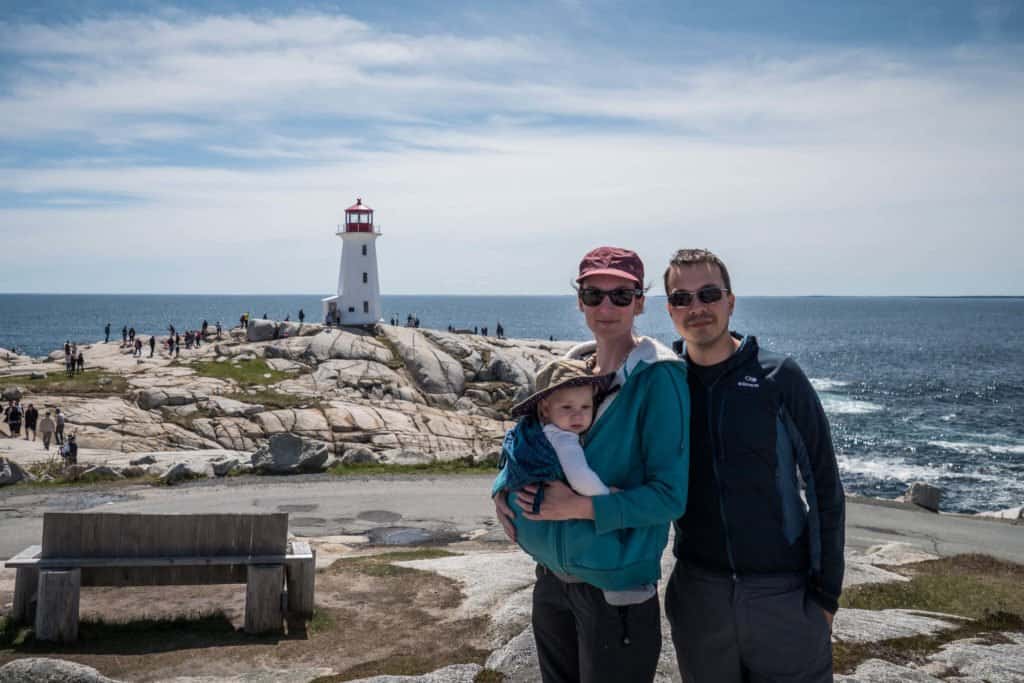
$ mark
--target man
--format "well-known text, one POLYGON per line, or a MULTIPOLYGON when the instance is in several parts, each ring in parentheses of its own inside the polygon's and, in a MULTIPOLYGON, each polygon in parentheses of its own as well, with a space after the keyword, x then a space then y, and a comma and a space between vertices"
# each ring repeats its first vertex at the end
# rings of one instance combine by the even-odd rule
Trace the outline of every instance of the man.
POLYGON ((48 451, 55 431, 56 426, 50 412, 48 410, 39 423, 39 432, 42 438, 44 450, 48 451))
POLYGON ((686 360, 692 404, 689 498, 686 514, 677 521, 674 550, 677 560, 666 594, 666 606, 681 673, 687 683, 752 681, 832 681, 831 625, 842 585, 845 503, 828 424, 819 399, 795 360, 759 349, 756 338, 729 333, 729 321, 735 305, 728 269, 718 257, 706 250, 679 250, 664 274, 670 316, 681 338, 676 347, 686 360))
POLYGON ((29 403, 24 413, 25 440, 30 440, 30 435, 32 441, 36 441, 36 432, 38 417, 38 411, 31 402, 29 403))
POLYGON ((111 325, 108 321, 105 326, 105 339, 104 343, 109 343, 110 333, 111 329, 111 325))
POLYGON ((64 445, 64 439, 65 417, 60 408, 55 408, 55 436, 57 445, 64 445))

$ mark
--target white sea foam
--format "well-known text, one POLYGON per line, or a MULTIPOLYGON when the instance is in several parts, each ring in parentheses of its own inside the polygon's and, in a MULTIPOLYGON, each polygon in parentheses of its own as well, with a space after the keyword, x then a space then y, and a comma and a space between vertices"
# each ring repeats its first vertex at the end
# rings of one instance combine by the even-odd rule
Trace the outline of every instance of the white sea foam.
POLYGON ((865 459, 841 454, 836 456, 841 473, 859 474, 874 479, 884 480, 913 481, 935 481, 944 476, 948 476, 949 472, 945 467, 933 467, 909 464, 903 458, 871 459, 865 459))
POLYGON ((1017 455, 1024 454, 1024 445, 1019 444, 1015 445, 1004 445, 970 441, 947 441, 938 440, 934 441, 928 441, 929 445, 951 451, 961 453, 974 455, 995 454, 1006 454, 1017 455))
POLYGON ((831 414, 866 414, 884 411, 884 406, 872 402, 845 398, 827 394, 820 397, 826 413, 831 414))
POLYGON ((812 385, 817 392, 829 392, 842 387, 848 386, 849 382, 831 379, 829 378, 809 378, 812 385))

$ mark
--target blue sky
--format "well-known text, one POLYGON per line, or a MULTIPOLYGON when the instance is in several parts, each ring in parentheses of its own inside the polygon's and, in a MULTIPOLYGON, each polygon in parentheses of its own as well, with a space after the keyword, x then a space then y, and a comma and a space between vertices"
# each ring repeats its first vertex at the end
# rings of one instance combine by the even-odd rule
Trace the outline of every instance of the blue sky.
POLYGON ((453 3, 55 2, 5 2, 0 12, 0 291, 119 292, 330 293, 336 282, 340 244, 333 229, 357 194, 378 211, 381 286, 385 293, 564 293, 580 254, 598 244, 618 244, 641 252, 654 281, 673 250, 688 246, 710 247, 727 259, 739 294, 1024 294, 1024 180, 1024 2, 582 2, 453 3))

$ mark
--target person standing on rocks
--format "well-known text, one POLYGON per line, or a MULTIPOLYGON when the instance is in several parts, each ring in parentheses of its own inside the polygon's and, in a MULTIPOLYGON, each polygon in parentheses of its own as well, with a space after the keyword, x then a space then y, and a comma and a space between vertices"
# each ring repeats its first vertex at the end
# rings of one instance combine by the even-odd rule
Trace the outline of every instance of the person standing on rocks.
POLYGON ((128 329, 126 324, 122 329, 122 342, 121 346, 123 347, 127 346, 128 340, 128 329))
POLYGON ((677 560, 667 588, 665 604, 682 678, 689 682, 739 683, 746 681, 832 682, 831 622, 838 605, 844 570, 845 501, 827 419, 812 385, 792 358, 762 350, 754 337, 729 332, 729 322, 736 301, 728 271, 720 257, 704 249, 684 249, 674 255, 664 275, 668 312, 681 339, 675 345, 686 365, 693 406, 691 420, 690 496, 685 516, 676 521, 674 549, 677 560))
POLYGON ((64 439, 65 417, 60 408, 59 407, 55 409, 55 436, 57 445, 64 445, 64 439))
POLYGON ((36 430, 38 418, 38 411, 33 404, 29 403, 24 413, 25 440, 30 440, 30 433, 32 442, 36 440, 36 430))
POLYGON ((80 374, 84 371, 85 364, 84 353, 80 350, 78 353, 76 361, 77 372, 80 374))
POLYGON ((110 333, 111 327, 111 323, 107 321, 105 328, 105 339, 104 343, 109 343, 110 333))
POLYGON ((50 412, 47 411, 39 423, 39 431, 45 451, 49 450, 51 441, 54 435, 56 426, 50 412))
POLYGON ((304 323, 305 315, 304 311, 301 307, 298 313, 298 319, 301 325, 304 323))
POLYGON ((573 348, 567 356, 584 362, 593 375, 614 375, 609 389, 596 399, 596 417, 584 440, 586 461, 606 486, 621 489, 609 495, 580 496, 561 480, 548 481, 542 488, 531 484, 509 496, 500 475, 492 491, 498 519, 513 541, 519 532, 530 536, 533 547, 547 543, 549 561, 537 564, 532 620, 542 678, 547 683, 642 683, 654 680, 662 644, 660 610, 657 592, 661 558, 672 522, 686 509, 689 430, 689 401, 685 363, 655 339, 634 335, 634 321, 644 308, 644 265, 632 250, 602 246, 586 254, 579 265, 578 305, 595 340, 573 348), (560 564, 561 548, 571 550, 581 547, 601 548, 591 569, 600 571, 611 590, 609 595, 560 564))
POLYGON ((151 335, 150 340, 149 338, 150 355, 151 359, 154 356, 156 344, 156 339, 155 335, 151 335))

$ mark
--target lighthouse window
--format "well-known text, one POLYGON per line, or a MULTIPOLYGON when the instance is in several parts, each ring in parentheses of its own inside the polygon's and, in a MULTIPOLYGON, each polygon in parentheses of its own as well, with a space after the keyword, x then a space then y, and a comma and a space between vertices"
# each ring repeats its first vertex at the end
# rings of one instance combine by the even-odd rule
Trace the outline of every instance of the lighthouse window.
POLYGON ((367 254, 367 245, 362 245, 362 255, 366 256, 367 254))
POLYGON ((368 275, 365 271, 364 273, 363 271, 362 278, 363 283, 367 283, 368 281, 368 275))
POLYGON ((369 310, 368 301, 364 301, 363 304, 363 312, 368 314, 369 310))

